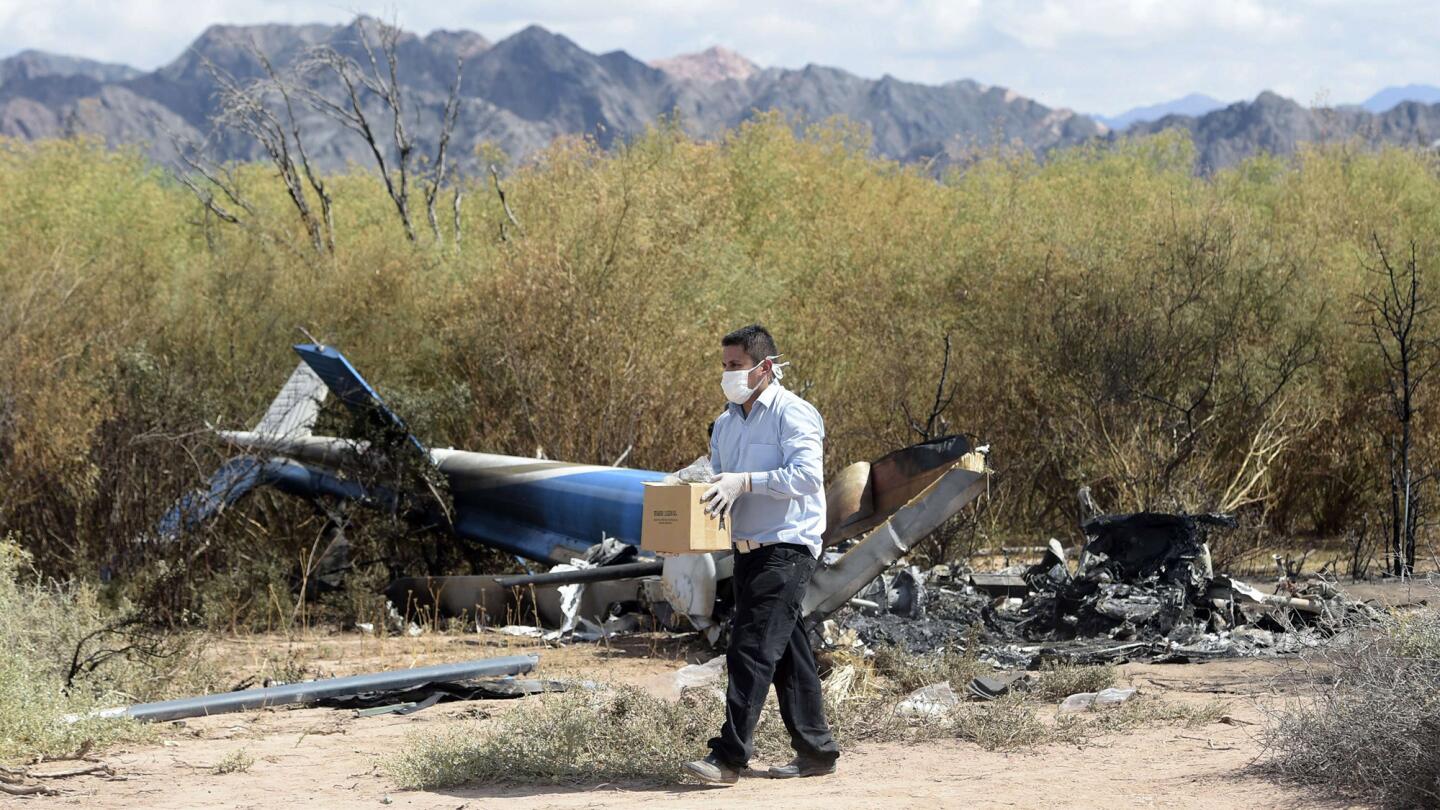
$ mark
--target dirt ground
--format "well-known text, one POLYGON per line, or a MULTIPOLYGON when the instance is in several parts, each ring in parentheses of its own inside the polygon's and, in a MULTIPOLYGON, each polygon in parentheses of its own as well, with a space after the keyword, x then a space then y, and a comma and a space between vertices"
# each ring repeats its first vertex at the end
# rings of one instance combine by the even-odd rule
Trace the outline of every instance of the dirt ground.
MULTIPOLYGON (((1304 689, 1305 673, 1293 662, 1230 660, 1197 665, 1126 665, 1121 680, 1173 701, 1225 700, 1231 720, 1199 728, 1153 727, 1093 740, 1082 747, 1055 745, 1024 754, 993 753, 960 742, 867 745, 844 751, 837 775, 785 782, 747 777, 735 787, 600 785, 455 789, 425 792, 398 791, 377 766, 411 731, 479 711, 504 710, 484 702, 442 704, 410 716, 354 717, 352 712, 323 709, 272 710, 195 719, 164 727, 160 741, 104 753, 118 778, 75 777, 56 782, 62 796, 0 800, 4 806, 112 808, 227 808, 397 806, 416 808, 491 808, 750 807, 823 808, 868 807, 1066 808, 1343 807, 1268 781, 1248 769, 1261 751, 1256 737, 1266 709, 1304 689), (247 771, 217 775, 212 767, 240 749, 255 760, 247 771)), ((259 671, 281 659, 306 663, 318 674, 339 675, 528 651, 541 654, 538 675, 633 683, 662 695, 670 690, 673 670, 704 652, 657 639, 633 639, 617 646, 579 645, 547 650, 489 631, 481 635, 378 639, 353 634, 315 635, 299 640, 259 636, 227 641, 218 650, 235 669, 259 671)))

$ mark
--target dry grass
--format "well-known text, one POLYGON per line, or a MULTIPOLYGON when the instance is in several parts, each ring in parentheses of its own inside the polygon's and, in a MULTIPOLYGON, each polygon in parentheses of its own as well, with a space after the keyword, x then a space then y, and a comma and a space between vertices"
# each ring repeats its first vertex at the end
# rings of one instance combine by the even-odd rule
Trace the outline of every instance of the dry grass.
POLYGON ((243 748, 239 748, 224 757, 212 767, 212 771, 218 775, 248 772, 255 762, 254 757, 243 748))
POLYGON ((957 692, 962 692, 973 678, 994 671, 992 666, 979 662, 977 652, 979 647, 973 634, 963 649, 947 648, 935 653, 915 654, 893 646, 876 647, 873 659, 873 671, 885 679, 887 687, 901 693, 908 693, 920 688, 943 681, 949 682, 957 692))
POLYGON ((1196 728, 1219 722, 1227 712, 1228 704, 1222 700, 1212 700, 1198 704, 1180 703, 1153 696, 1138 695, 1120 706, 1091 712, 1056 715, 1055 736, 1068 742, 1082 743, 1096 737, 1152 726, 1173 725, 1185 728, 1196 728))
POLYGON ((993 701, 961 705, 948 720, 946 731, 963 740, 972 742, 986 750, 1021 750, 1035 747, 1052 741, 1052 729, 1041 720, 1035 708, 1018 695, 1009 695, 993 701))
POLYGON ((1059 701, 1071 695, 1079 693, 1098 692, 1115 684, 1119 671, 1112 665, 1081 666, 1057 662, 1046 662, 1027 686, 1027 692, 1036 699, 1059 701))
POLYGON ((1291 701, 1273 715, 1264 737, 1267 753, 1264 770, 1294 783, 1347 796, 1378 800, 1391 807, 1440 807, 1440 686, 1440 617, 1429 613, 1396 618, 1381 633, 1355 637, 1347 644, 1327 650, 1319 671, 1325 673, 1314 695, 1291 701))
MULTIPOLYGON (((544 696, 509 706, 497 717, 463 721, 411 734, 400 752, 380 763, 386 774, 403 788, 437 788, 463 784, 590 783, 604 781, 671 783, 681 778, 681 764, 706 753, 705 741, 718 730, 723 719, 722 697, 712 689, 688 689, 677 703, 660 699, 628 686, 544 696)), ((1112 667, 1054 667, 1041 674, 1048 691, 1012 694, 991 702, 963 702, 952 711, 925 717, 901 717, 895 709, 913 684, 927 685, 948 676, 961 688, 978 671, 976 663, 962 654, 915 656, 890 651, 871 659, 839 653, 830 655, 831 671, 825 682, 826 711, 836 740, 845 748, 869 741, 919 741, 942 738, 960 739, 990 750, 1022 750, 1053 743, 1081 745, 1098 736, 1153 724, 1202 724, 1217 721, 1223 708, 1219 703, 1195 707, 1140 697, 1116 709, 1082 715, 1057 715, 1047 695, 1073 688, 1089 692, 1112 684, 1116 673, 1112 667)), ((772 696, 755 731, 755 757, 762 761, 784 761, 794 754, 772 696)))
POLYGON ((467 721, 411 735, 399 753, 382 763, 386 774, 404 788, 436 788, 468 783, 568 783, 617 780, 646 782, 675 780, 683 762, 704 755, 704 741, 719 728, 723 715, 719 702, 702 692, 692 691, 677 703, 661 700, 632 687, 618 687, 592 691, 581 689, 524 701, 491 720, 467 721))

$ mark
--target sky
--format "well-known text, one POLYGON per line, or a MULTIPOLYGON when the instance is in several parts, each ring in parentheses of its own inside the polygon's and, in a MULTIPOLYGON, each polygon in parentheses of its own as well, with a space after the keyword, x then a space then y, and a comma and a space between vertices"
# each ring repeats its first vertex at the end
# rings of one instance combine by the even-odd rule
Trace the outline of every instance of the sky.
POLYGON ((1199 92, 1227 101, 1250 98, 1267 88, 1306 104, 1358 103, 1385 86, 1415 83, 1440 84, 1440 50, 1431 42, 1440 27, 1440 4, 1429 0, 927 0, 573 0, 448 0, 444 2, 368 4, 283 0, 0 0, 0 57, 33 48, 152 69, 172 60, 211 23, 346 22, 360 12, 395 20, 419 34, 438 28, 475 30, 494 41, 534 23, 565 35, 590 51, 624 50, 644 61, 722 44, 762 65, 798 68, 810 63, 839 67, 866 77, 892 76, 932 84, 963 78, 1007 87, 1048 105, 1106 115, 1199 92))

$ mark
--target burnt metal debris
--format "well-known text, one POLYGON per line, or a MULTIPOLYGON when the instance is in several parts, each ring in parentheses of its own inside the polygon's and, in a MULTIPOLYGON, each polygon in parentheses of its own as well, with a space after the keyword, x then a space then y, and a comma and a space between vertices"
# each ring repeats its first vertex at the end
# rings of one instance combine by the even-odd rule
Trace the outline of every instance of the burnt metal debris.
POLYGON ((381 714, 412 714, 442 702, 459 701, 512 699, 549 692, 564 692, 577 685, 585 689, 594 685, 589 683, 571 684, 564 681, 535 679, 518 679, 510 677, 501 679, 469 680, 432 682, 396 689, 383 689, 332 696, 313 702, 318 707, 354 710, 358 716, 375 716, 381 714))
POLYGON ((979 642, 982 659, 1006 668, 1035 668, 1048 659, 1084 664, 1139 660, 1181 662, 1228 656, 1270 655, 1299 650, 1376 615, 1371 607, 1349 598, 1331 583, 1319 582, 1293 593, 1267 594, 1236 579, 1214 574, 1206 534, 1235 526, 1228 515, 1143 513, 1096 516, 1081 525, 1088 540, 1073 564, 1057 541, 1052 540, 1041 562, 995 574, 958 575, 941 565, 925 576, 913 568, 880 577, 857 595, 876 608, 853 607, 837 618, 839 630, 852 630, 862 643, 896 645, 916 653, 979 642), (906 594, 923 593, 923 605, 917 608, 906 594))

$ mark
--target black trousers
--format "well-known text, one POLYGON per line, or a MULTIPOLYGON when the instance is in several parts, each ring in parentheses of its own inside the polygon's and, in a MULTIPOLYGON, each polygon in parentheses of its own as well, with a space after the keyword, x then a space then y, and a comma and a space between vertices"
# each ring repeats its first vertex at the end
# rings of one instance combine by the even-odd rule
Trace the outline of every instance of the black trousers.
POLYGON ((752 736, 773 680, 782 717, 797 753, 805 759, 823 763, 838 759, 838 749, 825 719, 821 687, 815 660, 801 615, 801 602, 817 562, 809 550, 800 544, 769 544, 747 553, 736 553, 733 579, 734 601, 727 658, 728 678, 725 722, 719 735, 708 742, 716 758, 733 767, 745 768, 753 752, 752 736))

